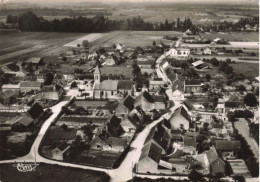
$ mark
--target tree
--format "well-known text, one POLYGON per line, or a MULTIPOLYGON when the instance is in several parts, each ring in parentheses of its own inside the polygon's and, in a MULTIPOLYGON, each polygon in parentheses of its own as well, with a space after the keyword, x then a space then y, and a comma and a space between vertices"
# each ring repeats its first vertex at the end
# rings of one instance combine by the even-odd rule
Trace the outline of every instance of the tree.
POLYGON ((73 81, 71 84, 71 88, 73 88, 77 87, 77 82, 73 81))
POLYGON ((244 85, 240 85, 238 88, 239 92, 242 93, 245 91, 246 91, 246 89, 244 85))
POLYGON ((87 40, 83 40, 82 45, 84 48, 88 48, 89 46, 89 41, 87 40))
POLYGON ((233 71, 233 67, 229 66, 227 66, 224 71, 225 71, 226 74, 231 74, 233 71))
POLYGON ((133 71, 132 71, 134 75, 139 75, 141 72, 141 70, 139 66, 135 63, 131 66, 133 67, 133 71))
POLYGON ((156 46, 156 42, 154 40, 153 42, 153 46, 156 46))
POLYGON ((64 62, 68 60, 67 59, 64 55, 62 58, 62 62, 63 60, 64 62))
POLYGON ((206 74, 206 77, 207 81, 210 81, 211 77, 209 74, 206 74))
POLYGON ((192 181, 196 182, 200 182, 204 181, 203 176, 198 172, 194 169, 189 173, 188 178, 192 181))
POLYGON ((79 115, 85 112, 85 111, 84 107, 80 106, 77 106, 75 109, 75 114, 78 114, 79 115))
POLYGON ((252 93, 248 93, 244 98, 244 103, 248 106, 252 107, 256 106, 257 102, 256 96, 252 93))
POLYGON ((80 47, 82 45, 78 44, 77 43, 77 47, 80 47))
POLYGON ((54 77, 54 75, 50 72, 45 75, 44 85, 51 85, 53 81, 54 77))

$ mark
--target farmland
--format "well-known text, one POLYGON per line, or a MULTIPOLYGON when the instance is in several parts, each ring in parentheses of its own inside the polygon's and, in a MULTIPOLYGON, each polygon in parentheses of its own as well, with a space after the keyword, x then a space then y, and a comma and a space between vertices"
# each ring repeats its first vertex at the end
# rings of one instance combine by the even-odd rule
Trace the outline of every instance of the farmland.
POLYGON ((35 181, 44 182, 46 181, 51 182, 57 182, 61 181, 66 182, 80 182, 91 181, 95 182, 102 181, 109 181, 109 176, 104 173, 95 171, 85 170, 66 167, 63 167, 55 165, 39 164, 39 166, 37 166, 36 170, 31 172, 19 172, 16 168, 11 165, 13 164, 1 164, 0 167, 0 177, 1 181, 10 182, 16 181, 23 182, 35 181))
POLYGON ((233 71, 240 74, 241 73, 245 75, 247 77, 253 78, 257 76, 259 76, 259 65, 254 64, 250 63, 234 63, 236 64, 231 64, 232 68, 233 66, 233 71))
POLYGON ((225 40, 233 42, 258 42, 259 38, 259 36, 258 32, 240 32, 222 33, 213 32, 209 33, 206 33, 200 34, 204 37, 208 39, 213 40, 216 38, 223 38, 225 40))

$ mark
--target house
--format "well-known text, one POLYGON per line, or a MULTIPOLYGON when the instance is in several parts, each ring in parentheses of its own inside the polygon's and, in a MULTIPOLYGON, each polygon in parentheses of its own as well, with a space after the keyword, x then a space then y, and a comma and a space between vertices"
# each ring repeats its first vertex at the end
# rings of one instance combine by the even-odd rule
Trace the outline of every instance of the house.
POLYGON ((119 104, 115 109, 115 113, 117 116, 121 116, 123 117, 129 113, 134 109, 134 98, 129 95, 125 97, 119 104))
POLYGON ((161 154, 165 155, 167 151, 170 146, 171 140, 171 136, 170 129, 169 129, 163 124, 158 124, 152 128, 145 141, 144 144, 145 146, 148 143, 153 143, 162 149, 161 154))
POLYGON ((236 141, 222 140, 216 140, 215 143, 215 147, 217 151, 221 153, 223 158, 226 159, 230 158, 230 159, 235 157, 238 152, 239 152, 241 148, 241 144, 240 141, 236 141))
POLYGON ((140 61, 136 63, 138 64, 138 65, 141 70, 142 73, 146 73, 150 74, 154 72, 153 65, 154 67, 154 61, 140 61))
POLYGON ((117 64, 116 63, 116 62, 113 57, 109 57, 105 59, 105 65, 110 66, 117 64))
POLYGON ((183 138, 183 152, 187 153, 191 153, 189 154, 193 155, 197 153, 196 149, 197 145, 196 142, 196 138, 191 136, 184 135, 183 138))
POLYGON ((151 142, 149 143, 148 143, 142 148, 142 152, 137 165, 136 169, 137 173, 145 173, 143 174, 150 173, 158 173, 158 166, 161 158, 161 154, 162 150, 160 147, 155 144, 151 142))
POLYGON ((233 160, 234 159, 230 160, 227 160, 228 166, 231 172, 231 176, 245 176, 243 177, 248 178, 252 177, 250 172, 244 160, 242 159, 237 159, 233 160))
POLYGON ((191 92, 195 93, 202 92, 202 87, 203 85, 200 80, 196 80, 194 79, 192 80, 185 80, 184 85, 184 92, 187 93, 191 93, 191 92))
POLYGON ((121 51, 123 51, 124 47, 124 45, 120 43, 116 44, 116 50, 121 51))
POLYGON ((108 120, 108 117, 100 117, 86 116, 76 115, 74 116, 62 116, 61 119, 60 117, 56 123, 57 126, 61 126, 65 124, 65 125, 74 127, 75 128, 79 127, 78 128, 83 126, 88 125, 91 123, 94 125, 101 127, 101 126, 105 125, 108 120))
POLYGON ((39 118, 44 111, 42 106, 36 102, 34 102, 32 106, 31 106, 29 110, 27 110, 27 114, 32 118, 35 119, 39 118))
POLYGON ((207 158, 207 165, 209 166, 210 172, 211 175, 216 177, 220 177, 225 176, 226 170, 226 165, 224 161, 218 157, 218 155, 216 149, 213 147, 210 148, 210 149, 204 152, 206 154, 207 158))
POLYGON ((34 66, 38 66, 43 65, 43 59, 39 57, 32 57, 28 59, 24 62, 27 64, 32 64, 34 66))
POLYGON ((98 135, 90 142, 90 148, 91 150, 102 151, 119 152, 123 152, 127 146, 127 140, 123 138, 113 137, 107 137, 103 134, 105 133, 102 133, 98 135))
POLYGON ((41 82, 33 81, 22 81, 20 84, 20 90, 23 92, 28 92, 33 90, 37 90, 40 91, 41 89, 42 84, 41 82))
POLYGON ((166 99, 164 95, 152 95, 152 96, 154 103, 154 109, 159 110, 165 110, 166 108, 166 99))
POLYGON ((60 89, 57 89, 57 85, 52 85, 48 86, 43 86, 41 90, 41 98, 49 100, 53 100, 57 101, 61 99, 63 95, 63 89, 58 87, 60 89))
POLYGON ((20 117, 16 120, 15 121, 15 122, 11 124, 11 127, 12 131, 24 132, 29 131, 29 130, 33 125, 34 119, 27 115, 24 115, 20 117))
POLYGON ((99 85, 99 81, 94 80, 97 82, 94 85, 94 98, 101 99, 121 99, 126 95, 133 95, 133 85, 131 81, 129 80, 106 80, 102 81, 99 85))
POLYGON ((154 105, 154 101, 152 96, 146 91, 142 91, 136 98, 134 102, 134 107, 137 108, 135 107, 140 107, 144 112, 145 110, 145 112, 153 110, 155 108, 154 105))
POLYGON ((15 102, 16 100, 17 95, 18 95, 16 91, 10 90, 6 90, 2 92, 0 92, 0 103, 2 103, 4 105, 9 105, 15 102))
POLYGON ((2 87, 2 91, 12 90, 13 91, 19 92, 20 88, 20 85, 18 84, 3 84, 2 87))
POLYGON ((212 50, 207 46, 207 47, 203 49, 203 54, 207 55, 211 55, 212 54, 212 50))
POLYGON ((150 80, 149 81, 149 89, 150 91, 154 91, 158 89, 159 88, 163 88, 165 85, 165 83, 162 78, 154 78, 150 80))
POLYGON ((70 144, 69 146, 65 140, 64 142, 60 144, 51 151, 52 155, 52 159, 60 161, 62 161, 68 157, 70 153, 70 144))
POLYGON ((192 64, 194 68, 197 68, 199 66, 204 64, 205 63, 201 60, 199 60, 192 63, 192 64))
POLYGON ((122 119, 121 125, 125 132, 130 133, 135 133, 135 132, 137 128, 138 127, 136 123, 132 118, 133 117, 126 116, 126 117, 122 119))
POLYGON ((137 55, 137 59, 136 57, 137 62, 140 62, 138 63, 143 62, 144 62, 148 61, 148 57, 145 55, 137 55))
POLYGON ((175 110, 175 111, 171 116, 169 120, 170 120, 172 130, 173 129, 183 129, 188 130, 190 127, 191 123, 191 119, 189 115, 186 110, 182 107, 179 107, 179 108, 175 110))
POLYGON ((179 103, 183 101, 184 99, 184 93, 180 90, 182 89, 177 89, 173 91, 172 96, 172 100, 175 102, 179 102, 179 103))
POLYGON ((190 49, 186 48, 171 48, 167 53, 166 51, 165 56, 168 57, 188 57, 190 54, 190 49))

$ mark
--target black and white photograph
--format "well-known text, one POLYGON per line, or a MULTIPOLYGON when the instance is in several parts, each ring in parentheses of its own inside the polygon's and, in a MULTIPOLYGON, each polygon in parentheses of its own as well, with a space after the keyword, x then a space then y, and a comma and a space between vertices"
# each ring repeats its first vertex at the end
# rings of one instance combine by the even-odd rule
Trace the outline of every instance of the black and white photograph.
POLYGON ((259 182, 259 0, 0 0, 0 182, 259 182))

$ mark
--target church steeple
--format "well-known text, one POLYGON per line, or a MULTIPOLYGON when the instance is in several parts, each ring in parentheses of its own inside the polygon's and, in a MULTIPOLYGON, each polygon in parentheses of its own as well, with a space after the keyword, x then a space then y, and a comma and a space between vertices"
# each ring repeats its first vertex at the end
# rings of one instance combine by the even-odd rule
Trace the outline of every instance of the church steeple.
POLYGON ((94 83, 99 84, 100 84, 101 80, 101 73, 98 66, 96 66, 94 73, 94 83))

